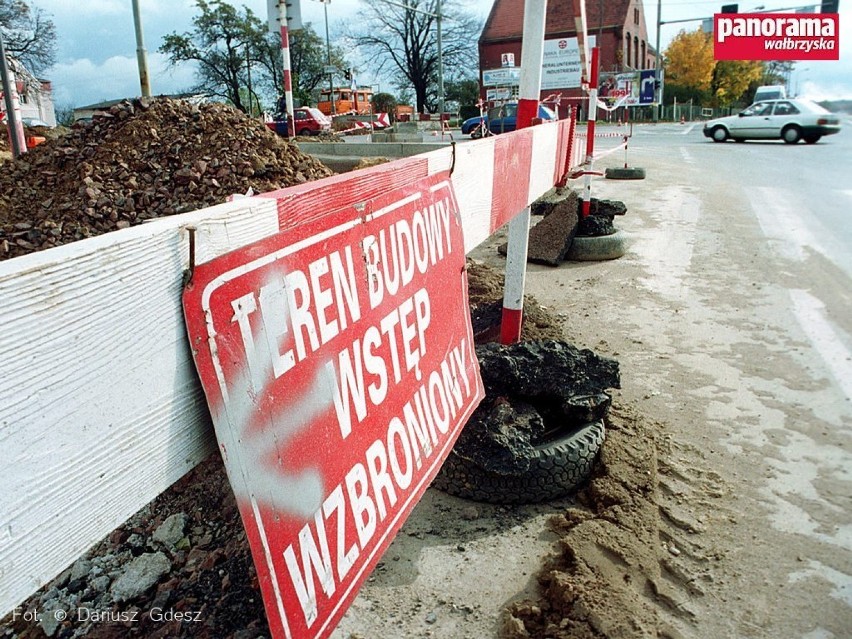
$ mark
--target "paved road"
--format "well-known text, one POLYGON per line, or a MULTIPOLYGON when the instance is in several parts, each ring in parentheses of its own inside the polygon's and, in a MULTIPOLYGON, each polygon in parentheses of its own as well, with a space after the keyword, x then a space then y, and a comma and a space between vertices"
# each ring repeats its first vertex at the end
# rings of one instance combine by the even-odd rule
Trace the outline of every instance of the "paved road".
MULTIPOLYGON (((848 637, 852 622, 852 223, 852 121, 845 121, 845 131, 813 145, 760 142, 714 144, 702 136, 700 125, 651 125, 636 127, 629 151, 630 165, 647 168, 648 180, 632 182, 596 181, 596 195, 626 201, 629 211, 619 225, 633 238, 629 254, 611 263, 572 266, 560 277, 577 295, 568 312, 583 342, 619 354, 627 398, 638 402, 644 412, 670 425, 676 440, 695 447, 698 453, 683 456, 730 482, 732 493, 704 515, 712 541, 724 558, 712 590, 724 615, 707 606, 689 636, 807 637, 812 638, 848 637)), ((554 271, 532 271, 528 287, 544 304, 564 304, 552 291, 554 271)), ((602 160, 602 166, 619 166, 620 153, 602 160)))

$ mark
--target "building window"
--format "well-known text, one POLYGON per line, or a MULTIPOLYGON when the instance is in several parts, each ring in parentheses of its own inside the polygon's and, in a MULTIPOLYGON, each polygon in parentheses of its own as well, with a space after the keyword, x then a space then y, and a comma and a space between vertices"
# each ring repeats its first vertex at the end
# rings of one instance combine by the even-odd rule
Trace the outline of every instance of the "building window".
POLYGON ((634 8, 634 24, 638 25, 639 23, 639 10, 638 8, 634 8))
POLYGON ((647 65, 646 56, 646 46, 645 41, 642 41, 641 46, 641 53, 640 68, 645 69, 647 65))
POLYGON ((629 33, 626 33, 625 37, 626 47, 626 66, 629 67, 631 66, 631 39, 629 33))
POLYGON ((638 37, 634 36, 634 50, 633 54, 634 60, 634 68, 638 68, 640 63, 639 56, 639 44, 638 37))

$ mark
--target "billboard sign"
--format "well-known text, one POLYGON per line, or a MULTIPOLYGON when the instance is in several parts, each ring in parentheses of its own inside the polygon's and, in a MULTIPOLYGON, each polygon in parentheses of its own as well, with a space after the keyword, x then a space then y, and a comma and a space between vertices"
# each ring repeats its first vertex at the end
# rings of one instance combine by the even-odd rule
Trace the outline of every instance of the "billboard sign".
POLYGON ((520 67, 507 67, 499 69, 482 70, 482 83, 484 87, 505 86, 517 86, 520 82, 520 75, 521 71, 520 67))
POLYGON ((618 73, 601 73, 601 81, 598 91, 598 97, 611 106, 642 106, 654 104, 655 100, 655 72, 652 68, 647 70, 618 73))
MULTIPOLYGON (((544 39, 541 85, 541 90, 557 90, 575 88, 581 88, 582 73, 578 41, 576 37, 544 39)), ((589 49, 595 46, 595 36, 589 36, 589 49)))
POLYGON ((219 445, 244 523, 258 573, 272 637, 328 637, 445 459, 463 426, 483 396, 469 317, 464 248, 459 211, 449 174, 445 172, 344 207, 196 267, 183 299, 192 351, 212 415, 219 445))

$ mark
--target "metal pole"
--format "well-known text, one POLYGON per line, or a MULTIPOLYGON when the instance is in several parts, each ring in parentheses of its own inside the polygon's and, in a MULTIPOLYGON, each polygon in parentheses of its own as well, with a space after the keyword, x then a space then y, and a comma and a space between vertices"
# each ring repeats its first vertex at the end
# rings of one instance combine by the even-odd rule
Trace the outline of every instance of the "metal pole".
POLYGON ((437 44, 438 66, 438 85, 439 113, 440 123, 443 131, 443 116, 445 107, 444 100, 443 62, 442 53, 442 0, 437 0, 436 14, 437 30, 437 44))
POLYGON ((6 111, 6 121, 13 155, 15 159, 27 151, 24 143, 22 123, 19 119, 16 88, 7 65, 4 42, 2 36, 2 30, 0 30, 0 78, 4 95, 6 111))
POLYGON ((590 214, 590 207, 595 135, 595 129, 597 114, 597 98, 599 79, 599 48, 596 44, 591 53, 591 74, 589 96, 589 112, 587 120, 587 128, 586 151, 584 182, 581 211, 583 219, 590 214))
POLYGON ((289 139, 293 139, 295 125, 292 87, 291 64, 287 20, 286 5, 284 0, 279 0, 278 4, 280 23, 280 30, 283 70, 283 79, 285 98, 287 125, 287 135, 289 139))
POLYGON ((248 103, 249 109, 249 116, 253 117, 252 89, 251 74, 250 56, 249 43, 247 42, 245 46, 246 52, 247 76, 248 103))
POLYGON ((137 58, 139 73, 141 91, 142 97, 151 97, 151 92, 147 62, 147 57, 144 42, 140 11, 138 0, 132 0, 132 6, 137 46, 137 58))
MULTIPOLYGON (((327 7, 331 0, 322 0, 324 6, 325 30, 327 49, 327 65, 329 69, 331 68, 331 55, 327 7)), ((329 74, 329 84, 330 92, 329 96, 331 103, 331 114, 336 115, 336 101, 334 98, 333 74, 330 70, 329 74)))
MULTIPOLYGON (((511 344, 520 341, 522 327, 526 266, 528 251, 530 220, 530 207, 528 206, 509 222, 509 229, 500 340, 504 344, 511 344)), ((532 120, 537 117, 541 90, 541 77, 547 0, 525 0, 522 44, 521 72, 517 117, 517 129, 532 126, 532 120)))
POLYGON ((661 8, 662 0, 657 0, 657 18, 655 68, 655 101, 657 104, 654 110, 653 122, 658 122, 661 105, 661 53, 660 49, 661 43, 661 8))

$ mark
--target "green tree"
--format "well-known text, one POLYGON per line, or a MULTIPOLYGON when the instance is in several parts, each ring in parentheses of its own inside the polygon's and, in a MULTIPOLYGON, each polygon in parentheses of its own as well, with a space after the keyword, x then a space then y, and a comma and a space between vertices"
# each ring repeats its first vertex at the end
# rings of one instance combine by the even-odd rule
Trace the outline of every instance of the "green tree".
POLYGON ((41 9, 22 0, 0 0, 0 23, 6 52, 23 63, 32 74, 39 74, 55 62, 56 52, 56 31, 54 23, 41 9))
POLYGON ((381 92, 373 95, 372 103, 374 112, 379 113, 388 113, 393 119, 398 102, 395 97, 389 93, 381 92))
POLYGON ((222 0, 196 0, 196 5, 201 13, 193 19, 193 31, 181 34, 172 33, 165 36, 159 51, 167 56, 172 65, 191 61, 197 65, 197 83, 195 90, 226 99, 243 112, 248 110, 240 90, 248 84, 246 59, 252 60, 251 49, 266 30, 266 25, 246 6, 241 13, 222 0))
MULTIPOLYGON (((438 83, 437 22, 434 14, 438 7, 438 0, 408 0, 405 8, 379 0, 362 2, 362 9, 348 34, 370 62, 370 69, 377 75, 389 72, 394 73, 396 87, 399 91, 413 87, 417 111, 434 110, 437 106, 438 83)), ((475 35, 482 31, 482 23, 458 0, 443 0, 442 5, 442 55, 445 80, 449 80, 477 68, 478 53, 475 35)))
MULTIPOLYGON (((305 104, 315 103, 320 90, 328 87, 329 77, 324 68, 329 65, 335 67, 335 75, 342 76, 345 69, 349 66, 346 61, 343 49, 337 45, 327 46, 326 42, 316 33, 310 23, 306 23, 303 29, 290 32, 289 44, 291 64, 291 73, 294 98, 305 104)), ((283 91, 283 65, 280 38, 277 34, 267 34, 257 42, 258 64, 264 69, 263 86, 271 95, 280 95, 283 91)))

